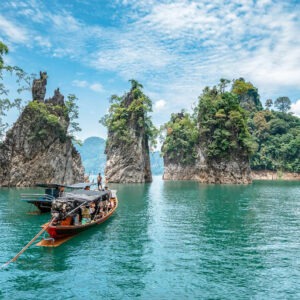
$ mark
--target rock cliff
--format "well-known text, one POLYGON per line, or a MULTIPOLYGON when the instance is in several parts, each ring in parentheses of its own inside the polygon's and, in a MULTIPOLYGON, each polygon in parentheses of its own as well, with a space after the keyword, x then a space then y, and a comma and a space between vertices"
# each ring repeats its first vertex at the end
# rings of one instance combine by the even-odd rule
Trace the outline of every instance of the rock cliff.
POLYGON ((204 151, 198 145, 198 154, 193 164, 185 164, 180 160, 171 160, 164 156, 164 169, 163 180, 194 180, 202 183, 235 184, 247 184, 252 182, 249 165, 248 161, 236 156, 226 160, 214 160, 208 159, 203 155, 204 151))
POLYGON ((7 132, 5 141, 0 146, 0 186, 32 186, 39 182, 48 183, 64 183, 69 184, 78 181, 83 181, 84 173, 80 156, 72 144, 71 138, 67 136, 67 131, 69 123, 69 119, 63 97, 57 88, 53 97, 45 101, 46 73, 41 73, 41 77, 33 83, 33 87, 32 92, 34 100, 29 103, 11 129, 7 132))
POLYGON ((251 182, 249 159, 252 149, 253 143, 246 124, 246 114, 239 104, 237 96, 229 92, 219 91, 216 87, 210 88, 206 87, 199 99, 199 103, 193 115, 184 112, 177 114, 172 114, 171 119, 164 127, 166 130, 166 137, 162 149, 164 160, 164 170, 163 179, 168 180, 195 180, 206 183, 247 184, 251 182))
POLYGON ((114 107, 115 110, 112 112, 108 126, 108 136, 105 153, 107 154, 107 159, 105 171, 106 182, 129 183, 138 183, 151 182, 152 178, 149 155, 148 136, 145 121, 146 117, 146 113, 144 110, 145 105, 144 100, 145 98, 140 89, 141 85, 136 85, 133 84, 131 91, 123 96, 114 107), (117 114, 121 111, 121 115, 117 114))

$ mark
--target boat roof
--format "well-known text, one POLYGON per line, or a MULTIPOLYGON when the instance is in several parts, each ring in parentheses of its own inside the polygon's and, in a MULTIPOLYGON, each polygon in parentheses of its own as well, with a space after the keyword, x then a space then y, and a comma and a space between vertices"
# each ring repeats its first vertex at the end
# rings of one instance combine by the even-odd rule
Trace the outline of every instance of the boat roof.
POLYGON ((95 201, 100 199, 105 195, 109 195, 109 192, 107 191, 102 191, 82 190, 76 190, 69 193, 65 193, 65 195, 64 196, 57 199, 57 200, 68 201, 73 201, 86 202, 95 201))
POLYGON ((54 183, 37 183, 36 186, 46 188, 56 188, 63 187, 75 189, 84 189, 85 187, 93 185, 93 183, 78 182, 80 183, 75 183, 70 185, 54 183))

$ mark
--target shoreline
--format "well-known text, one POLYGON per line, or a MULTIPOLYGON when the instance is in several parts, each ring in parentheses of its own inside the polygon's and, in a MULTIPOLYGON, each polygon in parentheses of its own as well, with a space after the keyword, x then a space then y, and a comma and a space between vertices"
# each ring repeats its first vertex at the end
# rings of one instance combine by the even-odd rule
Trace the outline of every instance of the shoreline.
POLYGON ((299 180, 300 182, 300 173, 286 172, 278 171, 260 170, 258 171, 252 170, 251 173, 252 180, 287 180, 285 181, 294 180, 299 180))

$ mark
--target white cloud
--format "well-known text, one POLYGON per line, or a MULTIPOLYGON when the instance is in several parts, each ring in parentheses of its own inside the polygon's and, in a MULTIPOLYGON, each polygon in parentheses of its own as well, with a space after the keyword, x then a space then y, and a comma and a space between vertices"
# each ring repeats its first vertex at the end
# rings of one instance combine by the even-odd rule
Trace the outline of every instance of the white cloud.
POLYGON ((162 99, 157 101, 154 103, 154 108, 156 112, 159 111, 163 110, 166 106, 166 101, 162 99))
POLYGON ((294 113, 294 114, 300 118, 300 99, 298 100, 294 103, 292 103, 291 108, 291 110, 290 111, 294 113))
POLYGON ((48 38, 43 37, 39 36, 36 36, 34 39, 41 47, 50 48, 52 47, 52 45, 48 38))
POLYGON ((103 90, 103 86, 99 83, 94 83, 90 85, 89 88, 94 91, 97 92, 102 92, 103 90))
POLYGON ((73 80, 72 83, 73 86, 76 86, 82 88, 88 88, 93 91, 96 92, 102 92, 104 91, 103 86, 99 83, 88 83, 87 81, 83 80, 73 80))
MULTIPOLYGON (((28 4, 17 8, 24 18, 33 18, 33 14, 39 14, 38 22, 43 22, 41 32, 38 25, 30 28, 30 22, 24 23, 24 36, 20 35, 13 16, 1 28, 12 35, 16 29, 16 42, 22 38, 35 37, 37 44, 44 47, 56 57, 68 59, 92 68, 100 72, 109 70, 116 77, 125 79, 138 78, 153 96, 155 109, 172 109, 189 108, 201 92, 204 86, 216 84, 219 78, 224 77, 229 79, 242 77, 253 82, 265 96, 272 99, 274 94, 283 93, 289 96, 286 91, 300 91, 300 43, 299 36, 300 22, 292 3, 279 1, 265 0, 250 1, 246 0, 200 0, 160 0, 117 0, 110 5, 117 6, 122 22, 113 22, 113 26, 104 26, 100 23, 92 24, 87 20, 75 18, 70 9, 53 10, 34 0, 21 1, 28 4), (166 104, 172 101, 172 106, 166 104)), ((99 92, 104 91, 101 83, 74 80, 73 85, 99 92)))
POLYGON ((82 87, 86 87, 88 86, 88 82, 84 80, 73 80, 72 83, 73 86, 82 87))
POLYGON ((17 25, 0 15, 0 34, 4 34, 10 41, 18 43, 26 43, 28 40, 28 34, 26 30, 17 25))

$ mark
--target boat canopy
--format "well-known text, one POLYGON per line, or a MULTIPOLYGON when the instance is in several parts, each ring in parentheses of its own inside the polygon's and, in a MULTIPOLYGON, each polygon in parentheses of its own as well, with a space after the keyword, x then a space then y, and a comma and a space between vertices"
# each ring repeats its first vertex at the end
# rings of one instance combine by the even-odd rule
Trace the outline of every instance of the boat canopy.
POLYGON ((95 183, 91 183, 79 182, 81 183, 77 183, 70 185, 65 185, 65 187, 75 189, 84 189, 85 187, 89 187, 95 183))
POLYGON ((79 183, 72 184, 70 185, 54 183, 37 183, 36 186, 46 188, 57 188, 62 187, 74 189, 84 189, 85 187, 89 187, 94 184, 92 183, 79 182, 79 183))
POLYGON ((58 200, 67 201, 73 201, 86 202, 90 202, 100 200, 105 200, 109 199, 109 192, 107 191, 101 191, 83 190, 75 190, 75 191, 68 193, 64 193, 66 194, 62 197, 58 198, 58 200))
POLYGON ((65 187, 67 186, 63 184, 53 183, 37 183, 36 186, 46 188, 54 188, 65 187))

